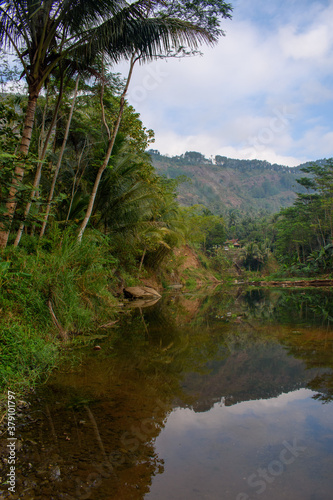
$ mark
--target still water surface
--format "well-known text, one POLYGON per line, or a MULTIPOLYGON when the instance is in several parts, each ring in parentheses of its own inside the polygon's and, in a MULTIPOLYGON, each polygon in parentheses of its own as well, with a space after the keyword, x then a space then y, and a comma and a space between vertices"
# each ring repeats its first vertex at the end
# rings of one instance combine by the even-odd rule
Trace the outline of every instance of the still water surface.
POLYGON ((333 333, 331 325, 333 314, 332 292, 320 290, 245 290, 233 288, 202 294, 169 293, 152 308, 124 312, 115 329, 100 333, 106 337, 96 339, 102 350, 96 351, 90 346, 75 353, 75 361, 55 373, 45 386, 37 390, 20 424, 20 470, 18 475, 20 499, 53 499, 195 500, 199 499, 250 500, 331 500, 333 496, 333 333))

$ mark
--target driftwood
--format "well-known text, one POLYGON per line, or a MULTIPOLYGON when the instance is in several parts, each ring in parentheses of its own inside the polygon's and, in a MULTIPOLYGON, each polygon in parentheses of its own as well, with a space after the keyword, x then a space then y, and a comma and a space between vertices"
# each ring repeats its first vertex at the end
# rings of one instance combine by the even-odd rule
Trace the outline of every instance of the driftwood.
POLYGON ((123 289, 124 296, 127 298, 134 299, 154 299, 161 298, 161 295, 154 288, 143 285, 141 286, 127 287, 123 289))
POLYGON ((117 323, 118 323, 119 320, 115 320, 117 321, 112 321, 110 322, 99 326, 99 328, 109 328, 113 326, 117 323))

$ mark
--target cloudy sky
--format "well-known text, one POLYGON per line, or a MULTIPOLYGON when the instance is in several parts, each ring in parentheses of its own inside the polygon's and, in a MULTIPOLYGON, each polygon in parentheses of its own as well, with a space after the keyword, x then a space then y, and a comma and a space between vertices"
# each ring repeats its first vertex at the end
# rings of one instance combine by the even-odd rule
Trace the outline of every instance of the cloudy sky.
MULTIPOLYGON (((208 157, 219 154, 233 158, 258 159, 293 166, 305 161, 333 157, 333 0, 230 0, 234 8, 232 20, 224 20, 222 26, 226 34, 214 48, 203 47, 204 56, 179 60, 158 61, 148 65, 138 66, 135 70, 128 97, 129 101, 141 115, 144 125, 154 130, 156 140, 153 147, 164 154, 175 155, 192 150, 201 152, 208 157)), ((118 69, 125 74, 127 65, 123 64, 118 69)))

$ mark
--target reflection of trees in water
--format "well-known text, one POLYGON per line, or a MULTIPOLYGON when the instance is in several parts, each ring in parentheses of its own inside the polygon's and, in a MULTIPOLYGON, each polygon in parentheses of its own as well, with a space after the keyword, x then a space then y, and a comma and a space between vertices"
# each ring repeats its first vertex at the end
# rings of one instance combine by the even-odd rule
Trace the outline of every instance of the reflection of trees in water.
MULTIPOLYGON (((331 320, 333 309, 332 293, 322 290, 305 289, 295 290, 278 290, 256 289, 246 290, 232 288, 202 298, 197 315, 190 318, 192 333, 187 336, 188 346, 183 353, 185 362, 181 363, 183 371, 191 371, 208 378, 221 363, 228 363, 229 358, 234 356, 240 370, 246 370, 249 377, 258 378, 256 392, 261 385, 260 373, 266 370, 266 393, 269 384, 270 374, 277 365, 276 375, 271 378, 273 395, 274 390, 274 380, 279 381, 283 387, 306 386, 321 393, 316 398, 324 401, 332 398, 333 384, 332 331, 327 331, 326 326, 331 320), (304 363, 306 371, 300 369, 298 375, 288 362, 289 356, 304 363), (286 348, 288 356, 284 358, 277 354, 279 344, 286 348), (239 363, 251 350, 253 354, 243 367, 239 363), (200 329, 201 335, 195 333, 196 329, 200 329), (297 378, 296 383, 292 382, 293 376, 297 378), (298 326, 302 331, 295 331, 298 326), (273 355, 268 354, 271 348, 273 355)), ((179 327, 181 296, 179 300, 163 309, 163 303, 159 303, 159 311, 156 317, 155 326, 158 333, 158 319, 162 317, 163 331, 172 331, 176 337, 189 331, 184 327, 184 316, 179 327)), ((237 377, 231 373, 227 377, 237 377)))
POLYGON ((58 492, 75 498, 110 499, 141 499, 149 490, 152 477, 163 471, 163 464, 154 452, 154 440, 162 429, 173 398, 181 392, 179 381, 190 360, 189 338, 187 332, 180 331, 170 313, 152 310, 148 312, 138 310, 124 315, 114 337, 100 342, 102 349, 98 351, 89 351, 83 359, 81 369, 76 368, 74 372, 56 373, 50 381, 46 392, 40 391, 38 395, 37 409, 46 401, 50 412, 41 411, 38 430, 35 425, 25 426, 24 445, 21 463, 23 473, 27 475, 26 483, 27 495, 21 498, 31 498, 33 489, 42 498, 50 498, 58 492), (41 474, 45 474, 48 485, 41 484, 41 474), (60 470, 60 475, 54 482, 49 474, 56 476, 60 470), (36 459, 37 453, 42 445, 43 451, 36 459), (29 470, 29 463, 33 464, 33 470, 29 470))
POLYGON ((231 288, 206 296, 186 296, 171 294, 151 308, 129 312, 123 315, 113 336, 101 342, 101 351, 89 351, 83 362, 81 371, 55 374, 46 391, 36 395, 41 398, 42 412, 38 412, 38 425, 27 422, 22 430, 23 444, 20 460, 28 494, 23 499, 32 497, 31 491, 50 499, 55 491, 71 495, 77 486, 75 478, 81 481, 81 499, 90 480, 91 499, 115 498, 140 499, 148 492, 152 476, 162 471, 163 466, 154 452, 154 439, 159 433, 175 398, 184 405, 196 406, 199 411, 208 409, 218 399, 224 396, 227 404, 254 398, 277 396, 281 392, 305 385, 318 392, 317 399, 324 402, 333 400, 332 351, 332 333, 323 327, 305 328, 312 320, 315 325, 321 325, 331 314, 331 294, 312 290, 286 291, 249 290, 231 288), (52 471, 55 477, 60 467, 61 476, 56 480, 49 479, 52 471), (106 457, 112 466, 112 474, 105 465, 106 457), (301 323, 300 331, 296 332, 296 323, 301 323))
MULTIPOLYGON (((201 299, 196 316, 189 314, 186 322, 186 308, 182 308, 182 297, 180 293, 176 300, 168 300, 167 304, 160 302, 158 308, 145 313, 149 327, 149 334, 156 345, 173 339, 173 349, 178 345, 180 339, 186 337, 186 343, 183 350, 175 354, 175 365, 169 364, 172 371, 176 365, 183 372, 196 373, 197 392, 193 387, 191 394, 200 393, 205 380, 205 394, 212 392, 211 401, 216 401, 220 390, 221 386, 229 388, 230 394, 237 394, 233 400, 260 397, 273 397, 284 391, 306 386, 324 393, 325 385, 329 385, 329 374, 324 375, 325 366, 331 370, 332 364, 327 346, 319 339, 314 350, 319 354, 313 355, 314 348, 304 334, 294 335, 295 323, 299 322, 299 314, 292 318, 290 311, 298 303, 298 310, 309 320, 309 308, 303 307, 308 295, 303 291, 253 289, 245 291, 234 287, 201 299)), ((322 300, 323 295, 319 292, 312 300, 312 305, 328 304, 330 299, 322 300)), ((187 379, 187 391, 190 384, 187 379)), ((180 398, 184 401, 184 393, 180 398)))
POLYGON ((313 390, 319 392, 313 398, 322 402, 322 403, 326 403, 333 402, 333 373, 326 373, 316 377, 309 384, 309 388, 313 390))
POLYGON ((333 321, 333 300, 332 292, 320 289, 276 290, 258 289, 248 291, 244 295, 244 301, 250 315, 257 318, 270 318, 281 324, 291 323, 308 322, 313 325, 332 325, 333 321))
POLYGON ((149 490, 152 476, 163 472, 163 464, 156 454, 154 448, 154 440, 163 428, 167 414, 172 406, 158 384, 163 383, 158 378, 148 380, 122 359, 113 359, 114 370, 108 370, 109 359, 92 356, 85 359, 81 372, 57 374, 49 383, 46 389, 41 388, 36 395, 37 401, 32 402, 31 415, 35 418, 23 420, 18 428, 24 442, 20 453, 20 469, 17 473, 21 499, 42 498, 141 499, 149 490), (36 415, 38 423, 36 427, 36 415))
MULTIPOLYGON (((202 373, 207 371, 207 360, 224 357, 229 355, 222 341, 223 332, 214 332, 207 323, 198 328, 193 325, 194 320, 188 321, 188 312, 182 305, 181 297, 177 297, 172 301, 170 296, 166 304, 160 303, 150 309, 144 310, 144 316, 145 322, 148 327, 148 332, 144 333, 140 325, 139 312, 134 312, 130 325, 134 325, 129 338, 130 342, 126 346, 126 352, 131 358, 131 362, 137 369, 144 372, 147 380, 151 377, 156 377, 164 381, 163 385, 173 397, 187 398, 181 388, 180 382, 186 372, 191 371, 197 371, 202 373), (139 336, 145 340, 138 344, 137 340, 139 336)), ((200 316, 200 311, 195 316, 200 316)))
POLYGON ((285 330, 283 337, 279 336, 279 341, 287 348, 290 355, 303 361, 308 369, 320 369, 323 373, 318 374, 307 383, 307 387, 319 393, 314 398, 323 402, 333 401, 333 302, 332 292, 320 289, 301 289, 299 290, 287 290, 279 291, 257 290, 262 294, 251 294, 247 301, 250 305, 249 309, 254 317, 258 317, 258 312, 266 308, 266 303, 275 295, 274 306, 271 312, 271 320, 277 325, 283 325, 291 330, 285 330), (299 327, 301 331, 293 330, 299 327))
POLYGON ((245 313, 248 317, 257 319, 266 320, 270 320, 274 313, 276 298, 276 296, 272 294, 268 294, 267 290, 261 289, 250 289, 245 292, 242 297, 242 301, 245 313))
POLYGON ((332 292, 325 292, 321 290, 316 290, 311 289, 297 293, 293 292, 284 295, 281 299, 281 312, 282 310, 281 320, 286 320, 291 317, 291 319, 296 318, 300 320, 308 321, 312 324, 329 326, 333 324, 333 300, 332 292))
POLYGON ((185 380, 187 390, 197 395, 196 402, 191 406, 197 411, 208 411, 216 401, 223 399, 226 406, 232 405, 240 402, 258 399, 267 399, 279 396, 283 392, 290 392, 305 386, 310 377, 316 374, 316 369, 312 374, 307 372, 302 362, 289 356, 283 347, 273 342, 262 344, 255 343, 246 349, 238 349, 219 362, 215 361, 208 363, 211 373, 198 375, 197 373, 188 374, 185 380))

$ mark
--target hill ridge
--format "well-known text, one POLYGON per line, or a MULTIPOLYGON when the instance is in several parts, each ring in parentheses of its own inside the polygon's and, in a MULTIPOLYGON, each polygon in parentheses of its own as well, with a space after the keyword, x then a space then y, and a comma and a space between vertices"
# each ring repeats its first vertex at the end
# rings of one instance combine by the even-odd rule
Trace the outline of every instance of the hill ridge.
MULTIPOLYGON (((218 155, 209 159, 200 153, 191 151, 179 156, 170 157, 162 154, 156 150, 149 150, 153 164, 159 174, 172 179, 182 176, 188 180, 180 184, 178 190, 178 200, 181 205, 189 206, 196 204, 203 204, 214 213, 224 215, 234 209, 244 213, 255 213, 261 212, 274 213, 285 207, 291 206, 296 198, 296 193, 306 192, 304 188, 298 184, 295 180, 307 175, 300 170, 313 162, 304 163, 295 167, 291 167, 270 163, 264 160, 240 160, 218 155)), ((326 160, 319 160, 315 163, 322 163, 326 160)))

